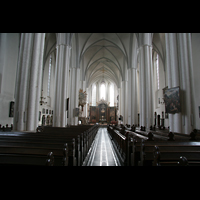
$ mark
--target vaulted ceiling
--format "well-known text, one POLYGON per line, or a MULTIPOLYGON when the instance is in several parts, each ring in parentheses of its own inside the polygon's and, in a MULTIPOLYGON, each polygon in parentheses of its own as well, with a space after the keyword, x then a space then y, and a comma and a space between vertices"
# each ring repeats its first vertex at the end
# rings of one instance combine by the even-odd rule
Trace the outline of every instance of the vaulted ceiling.
POLYGON ((86 80, 88 86, 93 83, 97 81, 101 81, 103 79, 113 82, 117 85, 119 84, 119 80, 122 80, 124 75, 124 68, 128 66, 129 58, 130 40, 133 34, 127 33, 79 33, 75 36, 78 41, 79 57, 79 64, 82 70, 83 75, 83 79, 86 80))
MULTIPOLYGON (((72 39, 72 46, 71 67, 80 67, 81 71, 81 79, 85 81, 87 87, 95 82, 105 80, 115 83, 119 87, 122 80, 127 80, 127 76, 128 68, 132 67, 137 69, 137 55, 138 43, 141 39, 138 33, 74 33, 72 39)), ((165 59, 165 44, 164 33, 156 33, 152 35, 153 39, 152 42, 153 48, 160 56, 164 67, 165 59)), ((45 39, 44 62, 44 67, 49 55, 53 52, 56 54, 56 41, 57 35, 54 33, 47 33, 45 39)))

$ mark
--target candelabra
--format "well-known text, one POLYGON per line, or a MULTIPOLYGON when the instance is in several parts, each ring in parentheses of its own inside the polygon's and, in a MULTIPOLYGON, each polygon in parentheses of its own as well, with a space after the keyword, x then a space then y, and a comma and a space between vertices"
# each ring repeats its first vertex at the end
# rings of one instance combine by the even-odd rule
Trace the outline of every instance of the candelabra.
POLYGON ((48 103, 43 101, 47 98, 45 97, 43 97, 43 89, 42 92, 40 99, 41 99, 39 103, 40 103, 41 106, 46 104, 48 103))

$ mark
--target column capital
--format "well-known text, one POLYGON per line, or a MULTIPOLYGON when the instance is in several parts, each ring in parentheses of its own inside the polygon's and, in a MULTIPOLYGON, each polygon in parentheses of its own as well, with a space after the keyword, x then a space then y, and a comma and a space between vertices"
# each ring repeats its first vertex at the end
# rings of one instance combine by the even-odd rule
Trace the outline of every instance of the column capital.
POLYGON ((149 48, 153 48, 153 45, 143 44, 145 45, 141 45, 141 46, 137 48, 138 53, 140 49, 146 46, 151 47, 149 48))
POLYGON ((71 48, 71 45, 60 43, 62 44, 57 44, 56 47, 56 49, 61 46, 68 47, 71 51, 72 46, 71 48))
POLYGON ((71 46, 72 38, 73 34, 71 33, 58 33, 57 36, 57 45, 62 45, 71 46))
POLYGON ((138 37, 139 35, 138 40, 138 45, 139 47, 145 45, 146 44, 151 45, 152 44, 153 34, 151 33, 139 33, 138 37))

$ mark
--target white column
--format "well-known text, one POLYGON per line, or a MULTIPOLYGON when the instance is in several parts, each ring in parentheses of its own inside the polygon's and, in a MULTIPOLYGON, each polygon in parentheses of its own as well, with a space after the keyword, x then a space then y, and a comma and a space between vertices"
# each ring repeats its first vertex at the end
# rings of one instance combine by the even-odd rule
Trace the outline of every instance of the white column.
POLYGON ((110 86, 111 86, 110 82, 107 84, 106 93, 107 102, 110 102, 110 86))
MULTIPOLYGON (((121 114, 122 116, 122 113, 121 108, 122 110, 121 103, 121 88, 122 87, 118 88, 119 100, 119 108, 118 106, 119 114, 119 118, 121 114)), ((121 85, 121 84, 120 83, 120 85, 121 85)))
POLYGON ((71 85, 70 100, 70 107, 69 105, 70 114, 69 112, 70 116, 69 114, 70 120, 70 124, 73 125, 74 125, 75 118, 74 117, 75 100, 75 96, 76 82, 76 78, 75 80, 76 76, 76 68, 71 68, 71 85))
MULTIPOLYGON (((180 86, 179 76, 178 63, 177 45, 177 41, 176 34, 174 33, 167 33, 165 34, 166 50, 166 64, 168 75, 168 88, 170 88, 180 86)), ((177 113, 175 114, 169 114, 169 121, 170 131, 175 132, 181 132, 181 113, 177 113)))
POLYGON ((140 77, 140 126, 146 126, 146 92, 145 81, 146 83, 145 74, 144 57, 143 49, 142 47, 139 53, 140 63, 140 75, 139 73, 140 77))
POLYGON ((88 113, 88 104, 90 101, 89 88, 86 88, 87 98, 85 108, 85 116, 88 117, 89 116, 88 113))
POLYGON ((124 97, 123 95, 124 101, 124 124, 127 124, 128 122, 128 97, 127 99, 128 93, 128 81, 124 81, 124 97))
POLYGON ((19 60, 18 65, 17 80, 16 85, 17 83, 15 95, 16 94, 15 100, 14 125, 14 130, 23 131, 27 130, 26 129, 27 113, 27 102, 29 85, 30 73, 31 61, 33 45, 34 34, 32 33, 22 33, 21 38, 21 42, 19 60))
MULTIPOLYGON (((85 92, 85 90, 88 95, 87 91, 86 90, 86 81, 81 81, 82 84, 81 85, 83 86, 79 87, 83 89, 83 92, 85 92)), ((87 113, 86 114, 87 109, 86 111, 87 105, 88 104, 84 105, 83 110, 82 117, 86 117, 87 113)))
POLYGON ((34 38, 33 53, 32 58, 32 62, 30 76, 29 95, 28 101, 27 116, 27 130, 30 131, 35 131, 38 124, 39 108, 40 95, 41 87, 42 71, 44 44, 45 33, 36 33, 34 38))
POLYGON ((121 105, 121 114, 123 117, 123 124, 129 123, 128 122, 128 107, 127 103, 128 105, 127 93, 127 89, 128 85, 127 81, 122 81, 121 86, 121 96, 120 101, 121 103, 120 107, 121 105))
MULTIPOLYGON (((19 116, 19 108, 20 100, 19 102, 20 94, 19 96, 20 90, 20 86, 22 79, 21 77, 22 73, 21 74, 22 70, 23 56, 23 55, 25 39, 25 33, 22 33, 21 35, 20 46, 18 62, 17 72, 15 88, 15 106, 14 110, 15 110, 14 114, 13 127, 14 130, 18 130, 19 116)), ((24 119, 19 119, 22 120, 24 119)))
POLYGON ((66 45, 65 44, 63 53, 64 57, 64 60, 62 74, 61 97, 61 127, 65 127, 67 124, 67 114, 66 107, 68 94, 68 92, 69 94, 67 85, 68 81, 67 78, 69 75, 69 64, 70 60, 71 46, 66 45))
POLYGON ((120 98, 121 96, 120 101, 121 112, 120 113, 123 117, 123 125, 124 123, 124 119, 125 121, 124 114, 124 94, 125 96, 124 86, 125 84, 123 80, 121 83, 120 94, 120 98))
POLYGON ((145 45, 147 44, 143 45, 139 48, 140 66, 140 109, 140 126, 144 126, 148 129, 153 123, 153 92, 152 75, 153 77, 152 70, 152 64, 151 60, 152 54, 152 47, 149 45, 145 45))
POLYGON ((25 33, 27 34, 22 33, 21 38, 18 66, 16 83, 15 92, 15 103, 14 126, 14 130, 23 131, 35 131, 38 124, 39 101, 41 84, 42 72, 43 55, 44 45, 44 40, 45 34, 43 33, 31 34, 33 33, 25 33))
POLYGON ((90 85, 90 87, 88 89, 88 102, 90 106, 91 104, 89 103, 92 103, 92 85, 90 85))
POLYGON ((146 46, 146 51, 147 51, 145 55, 146 55, 147 67, 146 76, 147 80, 146 85, 147 90, 146 91, 148 98, 146 103, 147 107, 147 128, 150 128, 151 124, 153 127, 153 121, 154 117, 153 113, 154 109, 153 99, 153 77, 152 60, 152 47, 150 46, 146 46))
POLYGON ((54 92, 55 90, 54 104, 54 108, 53 125, 55 127, 59 127, 60 125, 60 105, 61 107, 60 100, 60 94, 61 96, 60 90, 61 86, 60 88, 61 83, 60 79, 61 73, 61 69, 60 65, 61 59, 61 54, 62 46, 61 49, 59 44, 56 48, 56 59, 55 76, 55 88, 54 92))
POLYGON ((78 108, 78 98, 80 86, 80 69, 78 68, 73 68, 75 67, 71 68, 71 85, 70 102, 70 107, 69 105, 70 111, 70 124, 73 125, 78 125, 78 117, 75 117, 74 114, 74 109, 77 108, 78 108))
POLYGON ((190 46, 191 46, 191 35, 188 33, 181 33, 177 34, 178 45, 179 59, 179 67, 181 74, 180 85, 181 83, 181 91, 183 91, 180 96, 181 100, 181 112, 185 114, 183 115, 182 116, 182 129, 183 133, 188 134, 190 134, 193 129, 193 112, 194 114, 193 105, 194 93, 192 79, 192 72, 193 71, 189 70, 193 68, 192 59, 192 54, 190 46))
POLYGON ((131 92, 130 90, 131 96, 131 120, 132 124, 135 124, 136 126, 137 122, 137 116, 138 118, 137 111, 137 69, 133 68, 131 68, 131 92))
POLYGON ((67 45, 61 44, 57 46, 56 63, 55 83, 54 111, 54 115, 53 126, 60 127, 65 127, 67 123, 66 108, 66 101, 68 94, 67 79, 69 71, 69 60, 71 47, 67 45))
MULTIPOLYGON (((73 108, 78 108, 79 98, 80 83, 80 68, 76 68, 76 79, 74 80, 76 80, 75 95, 75 107, 73 108)), ((78 125, 78 117, 75 117, 75 125, 78 125)))
POLYGON ((99 82, 97 82, 96 85, 96 102, 97 102, 101 99, 99 97, 100 95, 99 82))

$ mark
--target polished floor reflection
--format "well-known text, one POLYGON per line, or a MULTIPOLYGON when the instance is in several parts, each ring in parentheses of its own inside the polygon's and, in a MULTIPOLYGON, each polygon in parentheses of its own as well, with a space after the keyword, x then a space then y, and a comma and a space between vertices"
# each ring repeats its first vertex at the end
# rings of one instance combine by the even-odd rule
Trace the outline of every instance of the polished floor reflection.
POLYGON ((98 132, 95 139, 95 143, 93 147, 93 152, 91 158, 90 166, 118 166, 120 165, 118 160, 116 156, 113 148, 112 143, 107 131, 107 128, 99 128, 98 132))

